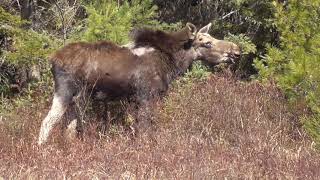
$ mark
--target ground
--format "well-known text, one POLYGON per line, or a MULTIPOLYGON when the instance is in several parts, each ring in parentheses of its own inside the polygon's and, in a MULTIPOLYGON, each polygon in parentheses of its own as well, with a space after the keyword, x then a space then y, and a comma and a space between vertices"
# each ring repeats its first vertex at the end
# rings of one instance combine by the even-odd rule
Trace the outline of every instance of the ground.
POLYGON ((55 129, 50 141, 46 146, 38 147, 36 143, 41 121, 45 116, 51 102, 34 104, 17 110, 15 115, 3 119, 0 128, 0 178, 11 179, 60 179, 64 178, 85 179, 217 179, 227 178, 232 179, 320 179, 320 155, 314 148, 312 142, 301 127, 298 114, 307 110, 297 105, 288 105, 284 97, 277 88, 272 85, 262 85, 257 82, 243 82, 235 79, 229 75, 211 75, 206 81, 202 81, 190 83, 176 83, 171 87, 168 96, 154 105, 154 112, 155 130, 147 132, 139 137, 133 137, 120 125, 115 125, 115 129, 102 136, 96 130, 96 125, 92 123, 87 123, 83 140, 76 140, 69 142, 63 140, 59 128, 55 129))

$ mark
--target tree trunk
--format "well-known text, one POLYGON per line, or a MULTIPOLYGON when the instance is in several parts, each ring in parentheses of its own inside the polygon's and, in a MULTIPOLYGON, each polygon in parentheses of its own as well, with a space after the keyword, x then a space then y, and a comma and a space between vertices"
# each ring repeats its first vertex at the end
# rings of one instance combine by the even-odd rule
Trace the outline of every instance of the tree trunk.
POLYGON ((31 17, 33 13, 34 8, 34 4, 33 0, 21 0, 20 4, 21 6, 21 15, 20 15, 22 19, 26 20, 30 20, 31 17))

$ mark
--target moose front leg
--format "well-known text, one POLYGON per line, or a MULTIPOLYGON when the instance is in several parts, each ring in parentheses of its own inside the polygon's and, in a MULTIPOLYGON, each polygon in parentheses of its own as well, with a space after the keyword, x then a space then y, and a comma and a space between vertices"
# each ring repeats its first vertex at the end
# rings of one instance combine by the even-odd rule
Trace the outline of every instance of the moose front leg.
POLYGON ((137 117, 135 125, 135 130, 139 132, 145 132, 151 128, 152 126, 152 115, 151 102, 147 100, 143 100, 139 103, 138 108, 137 117))
POLYGON ((136 80, 133 82, 135 82, 136 92, 136 98, 138 106, 136 121, 134 124, 134 129, 136 133, 141 134, 147 131, 149 131, 153 129, 153 110, 154 104, 161 96, 167 89, 167 85, 165 79, 163 78, 155 71, 153 75, 149 76, 137 76, 136 80))
POLYGON ((149 91, 149 92, 152 92, 148 94, 150 96, 145 96, 141 98, 138 99, 138 106, 137 111, 136 122, 134 125, 134 130, 135 130, 139 133, 143 133, 147 131, 153 131, 155 127, 154 120, 154 115, 156 104, 157 101, 161 99, 160 93, 158 92, 156 93, 151 93, 154 92, 156 91, 149 91))
MULTIPOLYGON (((146 132, 151 130, 153 125, 152 123, 153 115, 153 111, 152 107, 153 103, 153 99, 150 93, 152 91, 141 91, 138 95, 136 101, 137 99, 137 105, 136 120, 134 124, 133 123, 134 133, 137 135, 141 135, 145 133, 146 132)), ((148 90, 147 88, 143 90, 148 90)))

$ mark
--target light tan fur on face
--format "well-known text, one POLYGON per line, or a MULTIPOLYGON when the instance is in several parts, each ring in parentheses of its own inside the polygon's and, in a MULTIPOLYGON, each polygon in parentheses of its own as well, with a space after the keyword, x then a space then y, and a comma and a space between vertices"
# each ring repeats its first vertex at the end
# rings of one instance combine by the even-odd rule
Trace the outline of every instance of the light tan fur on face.
POLYGON ((206 26, 200 29, 196 36, 195 40, 193 44, 200 58, 201 59, 208 62, 212 64, 217 64, 225 62, 233 62, 239 57, 241 53, 240 49, 237 45, 233 43, 228 41, 220 40, 213 38, 208 32, 211 26, 211 23, 206 26))

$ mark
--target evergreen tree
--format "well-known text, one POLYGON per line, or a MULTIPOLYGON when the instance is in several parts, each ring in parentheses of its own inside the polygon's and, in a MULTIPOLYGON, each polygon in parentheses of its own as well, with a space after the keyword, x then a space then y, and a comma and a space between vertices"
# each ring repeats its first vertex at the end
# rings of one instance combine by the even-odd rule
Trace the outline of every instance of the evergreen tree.
POLYGON ((83 34, 80 39, 88 41, 109 40, 115 42, 119 44, 123 44, 128 42, 128 35, 134 26, 135 27, 150 25, 154 26, 160 24, 155 19, 157 15, 156 12, 157 7, 153 5, 152 0, 132 0, 131 2, 125 1, 120 5, 116 1, 112 0, 98 0, 85 5, 87 12, 89 15, 85 22, 85 30, 83 34))
POLYGON ((270 21, 274 16, 275 7, 272 4, 273 0, 231 0, 227 1, 215 0, 206 1, 202 0, 184 0, 174 1, 154 0, 155 4, 159 6, 159 19, 169 23, 178 21, 182 21, 182 23, 191 22, 199 26, 203 26, 210 22, 212 23, 211 34, 220 39, 226 38, 240 45, 245 51, 237 68, 239 70, 241 77, 247 78, 251 75, 256 73, 256 71, 252 65, 254 58, 265 55, 266 44, 271 43, 275 45, 278 45, 278 33, 270 21))
POLYGON ((267 56, 261 61, 256 61, 256 66, 259 70, 260 77, 263 79, 275 79, 278 84, 286 93, 289 98, 293 100, 300 99, 304 99, 312 110, 316 114, 315 118, 305 122, 308 131, 320 142, 320 80, 320 73, 319 69, 320 65, 320 0, 290 0, 287 5, 285 5, 278 3, 274 3, 277 10, 274 23, 280 33, 280 37, 281 43, 279 48, 269 46, 267 56))
MULTIPOLYGON (((21 28, 26 24, 30 24, 28 21, 22 20, 18 16, 10 14, 0 7, 0 38, 1 42, 0 55, 0 96, 5 97, 12 94, 12 87, 20 89, 27 84, 31 77, 30 73, 33 66, 39 67, 39 73, 48 74, 49 70, 48 66, 47 57, 53 50, 57 48, 57 43, 51 37, 44 33, 39 33, 30 29, 21 28)), ((47 76, 42 76, 40 80, 48 81, 47 76)))

